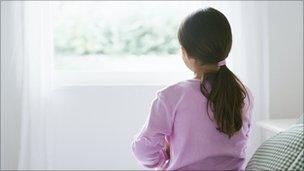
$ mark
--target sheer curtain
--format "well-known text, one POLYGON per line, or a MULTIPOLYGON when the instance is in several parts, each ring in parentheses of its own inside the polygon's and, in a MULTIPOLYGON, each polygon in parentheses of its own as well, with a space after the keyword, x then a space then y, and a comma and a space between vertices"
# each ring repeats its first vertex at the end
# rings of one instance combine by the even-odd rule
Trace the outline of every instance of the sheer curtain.
POLYGON ((22 84, 23 90, 22 100, 23 99, 22 113, 21 146, 19 162, 19 169, 47 169, 47 139, 46 122, 48 110, 46 111, 51 88, 51 73, 53 48, 52 43, 52 31, 50 7, 47 2, 24 2, 23 7, 24 11, 23 26, 24 35, 23 45, 24 49, 23 64, 23 80, 22 84))
POLYGON ((22 42, 22 28, 19 27, 20 20, 18 19, 22 17, 22 9, 19 3, 13 3, 1 2, 1 169, 11 169, 16 170, 17 168, 19 150, 20 140, 20 115, 22 102, 21 104, 21 97, 20 99, 22 93, 21 88, 21 76, 22 74, 20 62, 22 61, 22 49, 17 42, 22 42))
MULTIPOLYGON (((3 66, 8 64, 14 68, 2 68, 3 73, 1 73, 4 78, 11 78, 11 80, 5 80, 7 84, 7 88, 14 86, 16 91, 9 95, 10 97, 15 96, 21 105, 15 107, 20 107, 21 127, 21 135, 19 159, 19 169, 26 170, 37 169, 39 170, 46 169, 47 163, 46 140, 46 120, 47 112, 46 108, 51 86, 51 68, 52 45, 50 21, 49 8, 46 2, 3 2, 6 10, 3 14, 6 18, 3 18, 5 25, 0 24, 3 30, 1 34, 6 36, 2 40, 1 46, 4 43, 3 53, 1 53, 1 62, 4 62, 3 66)), ((3 91, 6 91, 5 86, 3 91)))

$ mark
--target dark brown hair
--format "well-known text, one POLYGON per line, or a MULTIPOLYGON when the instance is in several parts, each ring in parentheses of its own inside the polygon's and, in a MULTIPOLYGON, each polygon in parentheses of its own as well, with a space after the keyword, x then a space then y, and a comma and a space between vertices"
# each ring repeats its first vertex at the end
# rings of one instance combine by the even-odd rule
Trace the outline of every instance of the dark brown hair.
MULTIPOLYGON (((232 35, 229 22, 223 14, 214 8, 206 8, 193 13, 186 18, 180 26, 178 33, 179 42, 186 51, 189 56, 199 61, 200 64, 205 65, 211 64, 216 66, 218 62, 226 59, 230 51, 232 44, 232 35)), ((213 113, 213 116, 220 132, 227 134, 230 138, 233 134, 241 129, 242 125, 242 109, 244 105, 244 100, 247 94, 244 86, 238 78, 230 71, 226 65, 218 67, 220 68, 214 72, 203 73, 203 78, 201 82, 201 92, 207 99, 207 113, 209 117, 208 108, 210 106, 213 113), (208 88, 209 85, 212 88, 208 88)))

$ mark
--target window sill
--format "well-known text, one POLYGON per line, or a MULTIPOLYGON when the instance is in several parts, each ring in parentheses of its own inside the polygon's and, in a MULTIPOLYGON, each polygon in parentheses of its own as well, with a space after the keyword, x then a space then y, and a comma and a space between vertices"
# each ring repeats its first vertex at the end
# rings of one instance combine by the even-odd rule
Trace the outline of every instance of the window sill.
POLYGON ((284 131, 289 128, 292 124, 296 123, 296 120, 298 119, 270 119, 268 120, 264 120, 257 123, 260 127, 269 131, 271 131, 277 133, 284 131))
POLYGON ((159 72, 103 72, 76 71, 55 70, 54 75, 54 87, 79 86, 126 86, 151 85, 160 86, 173 84, 183 80, 188 79, 193 77, 191 73, 182 71, 180 72, 177 71, 159 72))
POLYGON ((294 119, 273 119, 265 120, 257 122, 257 124, 262 130, 262 140, 264 141, 278 133, 286 130, 292 125, 296 123, 297 119, 296 118, 294 119))

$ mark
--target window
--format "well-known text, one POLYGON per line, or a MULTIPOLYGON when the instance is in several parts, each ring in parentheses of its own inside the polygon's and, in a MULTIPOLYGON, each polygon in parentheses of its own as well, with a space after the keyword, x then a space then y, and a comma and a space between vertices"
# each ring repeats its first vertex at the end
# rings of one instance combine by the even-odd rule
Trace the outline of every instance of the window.
POLYGON ((153 1, 102 1, 96 2, 56 2, 54 9, 54 60, 55 82, 58 84, 165 84, 187 78, 192 74, 184 65, 180 53, 180 47, 177 38, 177 34, 178 26, 185 16, 197 9, 201 7, 201 2, 168 1, 169 2, 153 1))

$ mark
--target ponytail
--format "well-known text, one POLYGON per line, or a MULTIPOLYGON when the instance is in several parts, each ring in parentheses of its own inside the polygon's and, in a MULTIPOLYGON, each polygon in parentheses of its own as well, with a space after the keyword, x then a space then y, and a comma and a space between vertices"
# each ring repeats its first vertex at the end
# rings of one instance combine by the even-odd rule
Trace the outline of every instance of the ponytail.
POLYGON ((244 100, 246 96, 246 91, 244 86, 238 78, 228 69, 226 65, 224 65, 219 68, 218 72, 214 73, 205 73, 200 86, 202 94, 207 98, 207 113, 209 117, 208 109, 210 106, 213 113, 213 117, 218 127, 218 131, 227 134, 229 138, 233 136, 235 132, 239 131, 242 127, 242 109, 244 105, 244 100), (211 89, 208 90, 207 85, 210 84, 211 89))
POLYGON ((225 16, 219 11, 213 8, 204 8, 206 9, 199 10, 187 16, 180 26, 178 32, 178 37, 180 44, 186 51, 188 56, 193 58, 199 62, 199 64, 214 65, 217 63, 219 68, 217 71, 204 73, 200 87, 202 93, 207 99, 207 113, 209 117, 209 108, 210 106, 213 113, 213 117, 219 131, 231 137, 242 128, 242 111, 244 104, 244 100, 246 97, 246 89, 239 79, 228 69, 224 62, 219 60, 224 60, 228 57, 232 44, 232 36, 230 24, 225 16))

